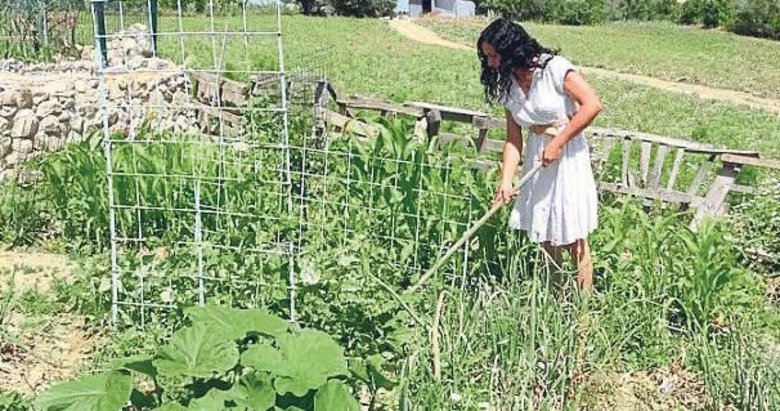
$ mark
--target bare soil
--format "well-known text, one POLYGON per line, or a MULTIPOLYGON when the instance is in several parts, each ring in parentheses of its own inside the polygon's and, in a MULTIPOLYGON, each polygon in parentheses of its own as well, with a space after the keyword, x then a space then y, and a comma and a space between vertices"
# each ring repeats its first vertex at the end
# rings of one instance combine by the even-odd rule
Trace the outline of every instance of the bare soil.
POLYGON ((65 312, 42 314, 30 312, 19 301, 25 293, 36 292, 51 299, 53 280, 72 278, 73 266, 66 256, 44 253, 22 253, 10 251, 0 251, 0 391, 12 391, 27 395, 38 393, 57 381, 74 377, 85 363, 98 342, 98 337, 87 329, 84 318, 65 312))
POLYGON ((698 376, 679 367, 674 366, 670 368, 629 373, 593 375, 588 382, 586 390, 589 394, 592 410, 629 411, 689 410, 704 409, 710 401, 704 383, 698 376))

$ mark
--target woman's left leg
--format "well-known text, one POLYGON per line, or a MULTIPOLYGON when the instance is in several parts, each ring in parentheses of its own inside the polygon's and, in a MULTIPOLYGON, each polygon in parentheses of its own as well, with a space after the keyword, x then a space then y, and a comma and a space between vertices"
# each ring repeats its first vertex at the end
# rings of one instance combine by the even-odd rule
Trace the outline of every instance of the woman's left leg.
POLYGON ((578 276, 577 281, 580 289, 586 292, 591 292, 593 285, 593 266, 589 247, 587 239, 580 239, 569 245, 569 249, 573 259, 577 263, 578 271, 578 276))

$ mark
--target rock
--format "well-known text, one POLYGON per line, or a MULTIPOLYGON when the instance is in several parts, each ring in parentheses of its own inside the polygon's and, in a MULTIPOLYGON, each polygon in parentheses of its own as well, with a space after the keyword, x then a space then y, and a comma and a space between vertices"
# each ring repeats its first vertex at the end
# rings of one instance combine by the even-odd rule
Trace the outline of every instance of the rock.
POLYGON ((0 117, 0 136, 10 136, 10 133, 11 121, 3 117, 0 117))
POLYGON ((170 68, 170 62, 166 60, 155 57, 152 57, 146 60, 146 64, 149 69, 158 71, 165 70, 170 68))
POLYGON ((36 91, 33 95, 33 105, 39 105, 43 102, 49 100, 51 96, 49 92, 43 91, 36 91))
POLYGON ((61 111, 60 107, 56 100, 46 100, 39 104, 36 111, 36 115, 40 118, 44 118, 53 115, 58 115, 61 111))
POLYGON ((4 137, 0 138, 0 158, 3 158, 11 152, 13 140, 9 137, 5 136, 7 137, 4 137))
POLYGON ((15 94, 13 90, 4 90, 0 95, 0 105, 3 106, 11 106, 16 107, 16 101, 15 94))
POLYGON ((99 85, 99 80, 95 79, 91 79, 87 81, 88 88, 97 89, 99 85))
POLYGON ((179 116, 176 121, 176 127, 177 131, 185 132, 190 131, 190 123, 188 119, 184 116, 179 116))
POLYGON ((69 123, 72 117, 72 114, 68 111, 62 111, 58 117, 58 119, 60 122, 61 123, 69 123))
POLYGON ((52 116, 47 116, 40 121, 38 128, 38 135, 43 134, 47 135, 51 135, 59 133, 60 129, 60 122, 58 117, 52 116))
POLYGON ((81 133, 74 131, 76 130, 71 130, 68 134, 67 139, 67 143, 73 143, 81 141, 83 137, 81 133))
POLYGON ((11 135, 12 137, 20 139, 29 139, 33 137, 37 131, 38 127, 38 121, 35 114, 31 109, 24 109, 19 112, 14 119, 11 135))
POLYGON ((81 50, 81 54, 80 56, 82 60, 86 60, 93 61, 94 59, 94 48, 90 46, 86 46, 81 50))
POLYGON ((74 88, 77 93, 85 93, 88 88, 88 85, 86 81, 82 80, 78 80, 74 82, 74 88))
POLYGON ((60 150, 64 148, 65 142, 65 138, 56 136, 47 136, 45 139, 45 150, 51 152, 60 150))
POLYGON ((32 94, 30 90, 26 88, 17 89, 14 95, 16 107, 20 109, 27 109, 33 107, 33 98, 32 94))
POLYGON ((30 154, 33 150, 33 141, 26 139, 15 139, 12 143, 12 148, 13 152, 22 155, 30 154))
POLYGON ((73 116, 70 120, 70 129, 75 132, 80 134, 84 131, 85 119, 79 116, 73 116))
POLYGON ((6 119, 10 119, 16 114, 18 110, 16 106, 14 105, 9 105, 7 106, 0 106, 0 118, 6 119))
MULTIPOLYGON (((117 111, 113 111, 115 112, 110 113, 108 119, 109 127, 116 125, 119 120, 119 114, 117 111)), ((100 122, 100 124, 102 124, 102 120, 99 115, 98 117, 97 117, 100 122)))
POLYGON ((4 159, 4 160, 8 166, 12 166, 15 165, 20 164, 26 160, 27 156, 26 154, 22 154, 18 151, 12 150, 4 159))
POLYGON ((75 102, 76 103, 74 98, 62 98, 58 100, 58 103, 61 108, 66 111, 72 111, 75 106, 75 102))
POLYGON ((146 59, 142 56, 138 55, 130 57, 127 64, 127 67, 131 70, 136 70, 146 68, 148 67, 146 63, 146 59))
POLYGON ((162 109, 165 104, 167 103, 164 93, 161 90, 157 89, 150 93, 149 102, 152 106, 158 106, 153 108, 157 110, 162 109))
POLYGON ((175 107, 184 107, 188 104, 189 97, 185 92, 181 91, 178 91, 174 93, 172 100, 172 106, 175 107))

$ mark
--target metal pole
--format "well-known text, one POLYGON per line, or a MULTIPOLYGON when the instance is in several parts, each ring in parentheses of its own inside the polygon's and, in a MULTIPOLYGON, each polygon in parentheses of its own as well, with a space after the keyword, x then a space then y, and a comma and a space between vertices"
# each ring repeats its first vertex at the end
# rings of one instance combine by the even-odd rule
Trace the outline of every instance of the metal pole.
POLYGON ((148 6, 149 10, 149 19, 151 39, 152 53, 157 58, 157 31, 158 25, 158 0, 149 0, 148 6))
POLYGON ((106 67, 108 63, 107 56, 107 44, 106 39, 105 16, 104 9, 105 7, 105 0, 93 0, 93 11, 96 28, 96 36, 98 51, 102 57, 100 65, 101 70, 106 67))

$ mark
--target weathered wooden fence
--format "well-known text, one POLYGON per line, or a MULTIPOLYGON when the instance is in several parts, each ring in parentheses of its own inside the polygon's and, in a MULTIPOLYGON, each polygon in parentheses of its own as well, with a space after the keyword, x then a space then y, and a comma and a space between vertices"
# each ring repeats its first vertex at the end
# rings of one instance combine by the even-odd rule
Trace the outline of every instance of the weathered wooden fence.
MULTIPOLYGON (((586 132, 591 149, 591 155, 600 190, 619 194, 635 196, 650 201, 658 201, 696 210, 690 227, 695 229, 706 216, 723 216, 727 211, 726 200, 730 193, 753 194, 756 188, 736 183, 740 173, 746 166, 780 170, 780 161, 761 158, 760 152, 719 148, 711 145, 680 139, 632 131, 589 127, 586 132), (618 175, 603 172, 610 159, 619 156, 620 164, 618 175), (679 178, 684 164, 697 168, 686 182, 679 178)), ((457 141, 472 146, 480 153, 503 151, 504 141, 488 138, 491 129, 506 129, 506 120, 493 117, 486 113, 422 102, 395 104, 386 101, 356 96, 340 97, 331 86, 329 96, 335 103, 339 111, 326 111, 326 119, 337 132, 348 131, 369 136, 371 132, 369 125, 354 122, 353 110, 370 110, 391 116, 410 116, 417 119, 418 133, 423 132, 429 137, 437 136, 442 143, 457 141), (440 132, 443 120, 472 125, 473 131, 468 138, 440 132)), ((496 161, 476 160, 475 167, 499 167, 500 163, 496 161)), ((322 107, 324 98, 319 100, 322 107)))
MULTIPOLYGON (((704 217, 721 216, 727 212, 726 201, 730 193, 753 194, 756 188, 736 182, 741 171, 746 167, 780 170, 780 161, 762 158, 759 152, 721 148, 697 142, 633 131, 589 127, 586 131, 591 150, 591 158, 600 191, 641 198, 648 202, 658 201, 681 208, 692 208, 695 212, 690 226, 695 230, 704 217), (608 166, 618 172, 604 172, 608 166), (688 174, 688 178, 679 178, 683 174, 688 174)), ((326 79, 318 79, 314 96, 315 111, 321 128, 327 127, 335 134, 352 133, 366 137, 372 137, 376 131, 372 125, 359 121, 354 114, 361 110, 375 111, 387 116, 406 116, 416 120, 415 134, 420 138, 438 137, 440 144, 456 142, 472 147, 479 153, 501 153, 505 141, 489 138, 490 130, 506 128, 506 121, 481 112, 422 102, 393 103, 379 99, 356 96, 340 96, 332 85, 326 79), (465 124, 472 129, 469 136, 440 132, 444 121, 465 124)), ((195 74, 196 96, 203 104, 203 114, 214 116, 213 102, 218 99, 223 104, 220 116, 231 125, 240 125, 242 120, 234 108, 243 106, 251 96, 261 94, 261 90, 270 85, 255 77, 247 84, 200 74, 195 74)), ((500 161, 480 158, 474 161, 473 166, 485 169, 500 167, 500 161)))

